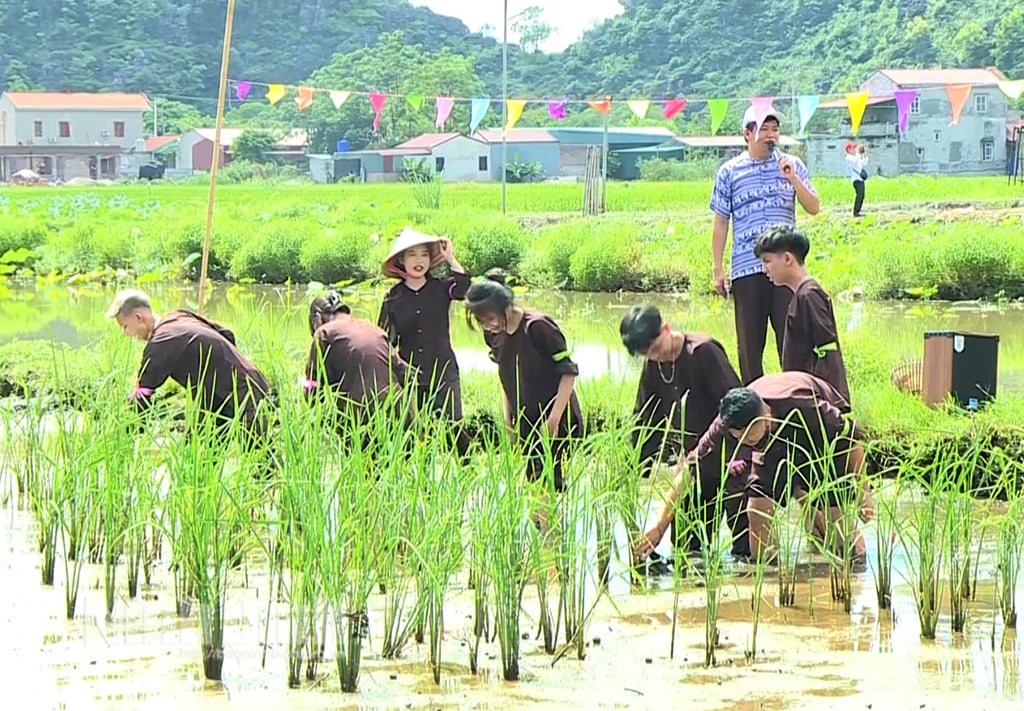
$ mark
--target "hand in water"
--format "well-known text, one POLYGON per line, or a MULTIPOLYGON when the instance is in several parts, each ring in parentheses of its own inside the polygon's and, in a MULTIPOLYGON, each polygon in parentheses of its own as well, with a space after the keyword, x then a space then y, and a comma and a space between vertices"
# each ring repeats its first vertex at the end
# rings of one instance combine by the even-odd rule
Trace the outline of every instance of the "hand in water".
POLYGON ((859 517, 863 523, 867 523, 874 519, 875 507, 871 493, 864 492, 861 497, 859 517))
POLYGON ((635 543, 634 550, 634 558, 636 562, 642 562, 648 558, 662 538, 663 534, 659 526, 655 525, 644 533, 640 540, 635 543))

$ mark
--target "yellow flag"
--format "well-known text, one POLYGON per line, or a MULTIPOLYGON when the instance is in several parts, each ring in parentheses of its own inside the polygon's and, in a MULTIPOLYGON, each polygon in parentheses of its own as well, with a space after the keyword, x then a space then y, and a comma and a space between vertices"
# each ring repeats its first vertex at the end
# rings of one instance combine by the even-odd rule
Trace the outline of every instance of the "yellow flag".
POLYGON ((281 100, 286 95, 286 89, 284 85, 280 84, 272 84, 268 86, 267 99, 271 105, 275 104, 281 100))
POLYGON ((330 91, 329 94, 331 100, 337 109, 340 109, 342 105, 346 102, 350 95, 350 91, 330 91))
POLYGON ((629 108, 637 118, 642 119, 646 117, 649 108, 650 102, 649 100, 631 100, 633 101, 626 101, 629 108))
POLYGON ((524 109, 526 100, 510 99, 506 101, 507 115, 507 120, 504 131, 509 131, 513 128, 520 118, 524 109))
POLYGON ((868 92, 846 93, 846 100, 851 120, 852 133, 856 136, 866 107, 869 96, 868 92))

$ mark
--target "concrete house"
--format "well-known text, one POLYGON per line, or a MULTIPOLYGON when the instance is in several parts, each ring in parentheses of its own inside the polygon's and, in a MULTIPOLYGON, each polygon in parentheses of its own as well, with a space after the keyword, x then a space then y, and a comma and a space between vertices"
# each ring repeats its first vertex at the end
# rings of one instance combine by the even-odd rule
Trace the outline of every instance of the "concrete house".
MULTIPOLYGON (((560 147, 558 141, 548 130, 542 129, 523 128, 510 130, 505 139, 505 147, 508 163, 539 163, 544 178, 551 178, 561 175, 560 147)), ((502 129, 481 129, 474 136, 489 145, 490 165, 490 179, 500 182, 502 177, 502 129)))
POLYGON ((813 174, 846 176, 844 144, 851 139, 868 147, 871 174, 892 176, 907 173, 983 174, 1004 172, 1007 164, 1007 124, 1019 116, 1010 110, 1007 99, 996 83, 1006 78, 997 68, 980 69, 886 69, 873 73, 859 88, 869 92, 869 98, 857 137, 853 136, 845 100, 820 104, 819 110, 843 111, 838 131, 825 134, 812 134, 805 140, 808 166, 813 174), (901 134, 898 130, 898 111, 894 96, 895 90, 916 89, 918 93, 910 109, 907 130, 901 134), (946 86, 969 85, 972 90, 956 124, 952 126, 952 110, 946 86))
MULTIPOLYGON (((609 154, 616 154, 618 158, 618 170, 609 169, 609 178, 639 178, 639 160, 653 156, 656 152, 642 152, 634 150, 665 146, 660 153, 665 153, 675 138, 674 134, 666 128, 654 127, 609 127, 607 131, 609 154)), ((552 127, 546 130, 558 141, 560 152, 561 175, 571 177, 583 177, 585 173, 587 151, 590 146, 603 146, 604 129, 600 127, 552 127)))
MULTIPOLYGON (((186 133, 178 140, 176 162, 177 170, 187 175, 196 172, 209 172, 212 167, 215 150, 214 146, 216 134, 215 128, 195 128, 186 133)), ((280 138, 267 155, 278 162, 305 163, 305 149, 308 144, 308 137, 305 131, 300 129, 293 129, 280 138)), ((232 161, 231 147, 235 140, 244 133, 244 129, 222 127, 221 131, 219 153, 219 166, 224 167, 232 161)))
POLYGON ((122 174, 122 153, 137 147, 144 139, 143 116, 151 107, 146 95, 139 93, 4 92, 0 98, 0 179, 9 180, 12 174, 23 169, 33 170, 45 179, 66 181, 74 178, 115 179, 122 174))

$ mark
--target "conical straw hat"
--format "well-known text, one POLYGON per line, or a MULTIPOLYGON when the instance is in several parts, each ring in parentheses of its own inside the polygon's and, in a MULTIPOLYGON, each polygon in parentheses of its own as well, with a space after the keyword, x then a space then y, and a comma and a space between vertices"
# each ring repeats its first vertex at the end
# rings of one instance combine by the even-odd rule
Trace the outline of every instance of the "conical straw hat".
POLYGON ((422 233, 407 227, 400 233, 383 263, 382 268, 383 273, 389 276, 403 279, 408 275, 396 264, 404 252, 411 247, 422 245, 427 245, 431 254, 431 267, 435 267, 443 261, 438 245, 442 238, 422 233))

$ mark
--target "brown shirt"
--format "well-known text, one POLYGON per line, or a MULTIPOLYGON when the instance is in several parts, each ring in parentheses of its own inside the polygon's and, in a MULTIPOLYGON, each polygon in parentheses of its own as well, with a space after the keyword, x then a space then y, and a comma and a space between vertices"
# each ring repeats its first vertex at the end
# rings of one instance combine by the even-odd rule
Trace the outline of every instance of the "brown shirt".
POLYGON ((698 333, 684 333, 681 353, 672 363, 660 363, 646 360, 641 374, 634 411, 641 427, 650 430, 667 426, 676 433, 680 431, 681 411, 685 410, 685 428, 681 435, 684 452, 696 446, 699 436, 706 431, 717 416, 720 401, 728 390, 742 385, 721 344, 710 336, 698 333))
MULTIPOLYGON (((578 375, 578 367, 570 358, 566 340, 558 326, 550 317, 530 309, 524 309, 524 316, 514 333, 485 333, 485 341, 491 349, 491 358, 498 364, 499 376, 505 396, 509 403, 513 424, 518 423, 519 436, 524 439, 535 433, 538 426, 543 426, 555 398, 563 375, 578 375)), ((562 416, 558 432, 559 436, 578 435, 582 429, 582 414, 575 390, 562 416)))
POLYGON ((452 300, 463 300, 471 283, 470 276, 455 271, 448 279, 429 278, 419 290, 409 288, 403 279, 389 290, 382 304, 378 324, 388 335, 389 340, 406 362, 417 369, 417 378, 422 389, 431 390, 431 383, 458 379, 459 371, 450 336, 450 305, 452 300))
MULTIPOLYGON (((762 466, 785 459, 792 450, 825 453, 825 444, 843 435, 855 440, 861 439, 861 433, 855 421, 846 417, 850 412, 849 403, 835 388, 823 380, 805 372, 793 371, 766 375, 751 382, 748 386, 758 394, 771 411, 772 422, 771 431, 765 440, 753 447, 755 463, 762 466)), ((716 418, 687 458, 692 462, 712 451, 727 433, 727 429, 720 416, 716 418)))
POLYGON ((814 278, 808 277, 798 285, 788 307, 781 360, 781 366, 783 371, 803 371, 815 375, 829 383, 849 402, 851 401, 832 303, 830 298, 814 278))
POLYGON ((271 390, 265 377, 236 347, 234 334, 228 329, 187 310, 175 310, 158 321, 146 344, 134 398, 141 406, 147 405, 154 390, 170 378, 191 393, 203 410, 231 419, 240 408, 249 423, 254 421, 257 407, 271 390))
POLYGON ((389 343, 385 332, 370 322, 344 314, 337 314, 332 320, 321 326, 314 333, 306 365, 306 390, 330 388, 339 396, 339 407, 346 401, 364 405, 370 402, 384 400, 394 386, 405 386, 409 371, 408 366, 389 343))

